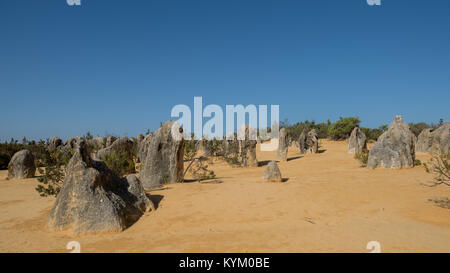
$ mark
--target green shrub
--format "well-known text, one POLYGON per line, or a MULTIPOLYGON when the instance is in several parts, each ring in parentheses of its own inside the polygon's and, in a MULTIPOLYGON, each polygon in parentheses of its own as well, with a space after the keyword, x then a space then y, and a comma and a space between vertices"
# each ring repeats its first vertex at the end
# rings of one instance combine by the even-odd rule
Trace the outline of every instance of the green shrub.
POLYGON ((35 188, 39 193, 42 197, 53 196, 57 196, 62 186, 65 176, 65 168, 70 160, 73 153, 72 149, 68 154, 57 150, 51 152, 45 151, 42 156, 40 160, 39 172, 43 175, 37 178, 40 184, 35 188))
POLYGON ((113 151, 105 156, 104 161, 108 168, 116 175, 120 177, 124 176, 126 174, 134 173, 135 171, 135 166, 134 161, 130 157, 128 153, 119 151, 113 151))
POLYGON ((197 149, 195 140, 186 140, 184 144, 184 160, 189 161, 193 159, 196 155, 197 153, 197 149))
POLYGON ((378 128, 370 129, 372 128, 360 128, 362 132, 366 135, 366 139, 368 140, 372 140, 377 141, 380 136, 386 131, 388 126, 387 125, 383 125, 378 128))
POLYGON ((368 151, 364 151, 360 153, 356 153, 354 156, 354 158, 360 161, 361 165, 361 167, 366 167, 367 165, 369 153, 368 151))
POLYGON ((239 143, 238 141, 229 141, 225 140, 224 143, 227 142, 227 147, 226 149, 224 148, 223 158, 225 162, 231 166, 232 167, 237 167, 241 166, 241 156, 240 152, 239 143))
POLYGON ((308 120, 301 122, 297 122, 297 123, 293 125, 289 125, 288 121, 286 120, 282 122, 283 127, 285 127, 287 134, 288 137, 295 141, 297 141, 302 131, 305 130, 308 132, 313 129, 315 129, 320 139, 321 138, 327 138, 328 136, 328 128, 331 123, 329 119, 326 123, 320 123, 316 124, 315 121, 308 121, 308 120))
POLYGON ((0 143, 0 169, 7 169, 10 160, 14 154, 21 150, 26 149, 31 151, 35 158, 38 163, 46 151, 46 146, 44 141, 42 140, 37 143, 34 141, 26 141, 26 139, 24 136, 24 141, 19 144, 17 140, 13 139, 9 142, 0 143))
POLYGON ((348 138, 355 127, 359 126, 360 122, 361 122, 358 117, 350 117, 342 118, 342 116, 339 120, 332 124, 328 127, 328 136, 332 138, 334 140, 339 140, 346 139, 348 138))
POLYGON ((221 154, 222 154, 223 145, 222 140, 218 140, 217 138, 213 138, 215 139, 205 141, 205 151, 207 151, 207 154, 211 156, 217 156, 221 154))

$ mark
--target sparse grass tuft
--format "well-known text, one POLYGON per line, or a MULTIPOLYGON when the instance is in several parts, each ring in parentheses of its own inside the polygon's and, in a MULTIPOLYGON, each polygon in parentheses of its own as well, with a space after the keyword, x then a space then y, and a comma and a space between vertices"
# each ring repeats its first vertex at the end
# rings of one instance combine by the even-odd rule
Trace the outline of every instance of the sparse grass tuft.
POLYGON ((360 161, 361 165, 361 167, 366 167, 367 165, 369 153, 368 151, 364 151, 360 153, 356 153, 354 156, 354 158, 360 161))

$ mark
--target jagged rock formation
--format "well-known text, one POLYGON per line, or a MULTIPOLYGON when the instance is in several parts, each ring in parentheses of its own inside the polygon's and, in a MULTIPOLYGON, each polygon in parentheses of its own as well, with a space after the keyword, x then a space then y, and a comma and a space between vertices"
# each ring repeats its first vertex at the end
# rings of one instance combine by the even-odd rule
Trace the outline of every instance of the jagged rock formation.
POLYGON ((305 154, 307 150, 306 143, 306 129, 304 129, 301 133, 298 140, 299 152, 301 154, 305 154))
POLYGON ((367 150, 366 136, 365 135, 360 129, 359 127, 355 127, 352 132, 349 138, 348 143, 348 153, 354 154, 361 153, 367 150))
POLYGON ((316 129, 312 129, 312 130, 308 132, 306 139, 306 153, 310 154, 319 152, 318 151, 318 135, 315 130, 316 129))
POLYGON ((60 146, 63 145, 63 141, 59 138, 54 136, 51 139, 50 143, 49 143, 47 148, 51 151, 54 150, 60 146))
POLYGON ((450 147, 450 122, 446 122, 441 126, 434 130, 430 128, 425 129, 420 133, 418 138, 416 150, 417 152, 432 153, 432 154, 437 153, 449 153, 450 147))
POLYGON ((133 159, 133 147, 135 144, 132 140, 127 137, 121 137, 113 142, 112 144, 98 151, 96 156, 100 159, 105 159, 105 157, 113 152, 118 152, 125 153, 129 159, 133 159))
POLYGON ((99 150, 105 148, 105 142, 106 142, 103 137, 98 137, 91 139, 87 140, 87 144, 91 146, 95 150, 99 150))
POLYGON ((380 136, 374 146, 370 150, 368 160, 367 167, 372 169, 377 168, 391 168, 395 169, 402 168, 409 168, 414 166, 415 156, 415 144, 414 134, 409 129, 409 125, 403 121, 401 116, 396 116, 394 121, 392 122, 387 131, 380 136))
POLYGON ((104 148, 111 146, 112 144, 116 139, 114 136, 108 136, 106 140, 106 147, 104 148))
POLYGON ((63 185, 51 210, 47 226, 52 230, 70 230, 75 234, 79 233, 114 232, 121 231, 135 222, 141 217, 144 212, 154 208, 152 202, 148 199, 140 182, 133 174, 125 178, 120 178, 114 175, 102 161, 98 161, 90 158, 87 149, 87 145, 85 141, 81 140, 75 149, 75 153, 68 164, 63 185))
POLYGON ((449 153, 450 149, 450 122, 446 122, 441 126, 432 132, 432 140, 431 153, 449 153))
POLYGON ((138 145, 144 140, 144 136, 141 134, 139 134, 137 138, 138 145))
POLYGON ((432 135, 433 129, 431 128, 426 128, 419 134, 416 147, 416 151, 425 153, 430 152, 432 144, 433 137, 432 135))

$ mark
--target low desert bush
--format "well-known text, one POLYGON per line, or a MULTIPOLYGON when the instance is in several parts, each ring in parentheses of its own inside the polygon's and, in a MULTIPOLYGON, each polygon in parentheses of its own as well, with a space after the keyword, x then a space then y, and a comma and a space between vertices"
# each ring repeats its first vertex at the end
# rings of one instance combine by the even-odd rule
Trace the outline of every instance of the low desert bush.
POLYGON ((211 140, 207 140, 205 143, 205 150, 208 151, 208 155, 213 156, 217 156, 223 153, 223 141, 216 138, 215 138, 211 140))
POLYGON ((227 147, 224 152, 222 157, 224 161, 232 167, 240 167, 241 165, 241 158, 239 146, 239 142, 237 141, 227 141, 227 147))
POLYGON ((205 157, 200 157, 195 160, 192 165, 189 171, 194 179, 198 181, 214 179, 216 176, 214 172, 208 168, 207 162, 207 158, 205 157))
POLYGON ((444 185, 450 186, 450 166, 449 157, 450 159, 449 153, 440 152, 442 153, 433 155, 431 159, 427 163, 423 163, 425 168, 426 172, 434 175, 433 181, 427 185, 431 186, 444 185))
POLYGON ((73 155, 73 151, 67 152, 63 152, 56 150, 52 151, 47 151, 43 153, 40 159, 38 167, 39 171, 42 175, 39 177, 37 179, 40 184, 35 188, 38 193, 43 197, 52 196, 57 196, 62 186, 65 176, 65 168, 70 160, 71 156, 73 155))
POLYGON ((120 177, 121 177, 127 174, 134 173, 135 171, 135 165, 133 159, 127 154, 129 153, 118 151, 113 151, 105 156, 104 161, 108 168, 116 175, 120 177))
POLYGON ((197 149, 195 140, 186 140, 184 144, 184 160, 189 161, 193 159, 196 155, 197 153, 197 149))
POLYGON ((359 162, 360 160, 361 166, 362 167, 366 167, 367 165, 369 153, 368 151, 364 151, 360 153, 356 153, 354 156, 354 158, 358 160, 359 162))

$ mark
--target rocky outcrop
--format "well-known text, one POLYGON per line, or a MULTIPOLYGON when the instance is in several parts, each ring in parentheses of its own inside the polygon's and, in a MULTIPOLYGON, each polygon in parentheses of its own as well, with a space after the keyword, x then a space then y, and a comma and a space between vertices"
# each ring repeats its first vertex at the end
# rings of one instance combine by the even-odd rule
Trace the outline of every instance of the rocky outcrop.
POLYGON ((143 213, 152 209, 153 205, 146 195, 140 182, 133 174, 125 178, 120 178, 114 175, 107 167, 104 162, 91 159, 88 153, 86 141, 80 141, 75 149, 75 154, 71 159, 66 169, 66 174, 62 188, 57 197, 50 214, 47 226, 52 230, 69 230, 76 234, 80 233, 113 232, 121 231, 128 227, 139 219, 143 213))
POLYGON ((33 154, 28 150, 22 150, 15 153, 11 159, 8 165, 8 179, 17 179, 32 178, 35 174, 36 166, 35 168, 34 158, 33 154))
POLYGON ((365 135, 360 129, 359 127, 355 127, 352 132, 349 138, 348 143, 348 153, 355 154, 362 153, 362 152, 367 150, 366 136, 365 135))
POLYGON ((256 130, 248 125, 246 125, 242 128, 241 128, 244 138, 243 140, 239 140, 239 146, 241 157, 242 162, 242 166, 247 167, 254 167, 258 166, 258 162, 256 156, 256 146, 257 142, 256 137, 256 130))
POLYGON ((409 129, 409 125, 403 121, 401 116, 396 116, 395 119, 389 127, 387 131, 380 136, 374 146, 370 150, 368 160, 367 167, 372 169, 377 168, 391 168, 396 169, 413 167, 415 159, 414 134, 409 129))
POLYGON ((447 122, 432 132, 432 138, 431 153, 449 153, 450 149, 450 122, 447 122))
POLYGON ((184 168, 184 141, 182 133, 183 131, 179 124, 173 121, 168 121, 154 133, 150 140, 149 151, 144 162, 141 167, 140 177, 144 187, 149 188, 158 187, 164 184, 170 183, 181 182, 184 168))
POLYGON ((311 129, 313 130, 309 131, 306 137, 306 153, 310 154, 319 152, 318 151, 318 135, 315 130, 316 129, 311 129))
POLYGON ((133 159, 133 150, 134 142, 130 139, 127 137, 121 137, 113 142, 113 143, 105 148, 101 149, 97 152, 97 158, 101 159, 105 159, 105 157, 113 152, 118 152, 126 154, 129 159, 133 159))
POLYGON ((65 145, 65 149, 75 149, 77 145, 77 143, 81 141, 83 139, 80 137, 74 137, 67 139, 65 145))
POLYGON ((433 140, 433 136, 432 135, 433 129, 431 128, 426 128, 419 134, 416 146, 416 151, 419 152, 425 153, 430 152, 433 140))
POLYGON ((299 152, 301 154, 305 154, 307 150, 306 143, 306 130, 304 129, 301 133, 298 140, 299 152))
POLYGON ((137 138, 137 141, 138 145, 144 140, 144 136, 141 134, 139 134, 137 138))
POLYGON ((282 182, 282 178, 281 173, 276 162, 277 161, 270 161, 263 175, 263 179, 266 181, 273 182, 282 182))
POLYGON ((50 141, 47 148, 51 151, 54 150, 60 146, 64 145, 63 144, 63 142, 60 138, 53 136, 50 141))
POLYGON ((438 153, 449 153, 450 149, 450 122, 446 122, 441 126, 434 130, 430 128, 424 129, 419 135, 417 143, 416 151, 419 152, 435 154, 438 153))
POLYGON ((116 137, 112 136, 108 136, 106 140, 106 147, 108 147, 112 145, 112 144, 116 139, 116 137))
POLYGON ((279 132, 279 144, 277 158, 280 160, 287 161, 288 151, 288 144, 287 133, 285 128, 281 128, 279 132))
POLYGON ((88 145, 93 146, 91 147, 95 150, 99 150, 105 148, 106 139, 105 141, 103 137, 98 137, 94 138, 87 140, 88 145))
POLYGON ((147 156, 149 149, 149 147, 151 142, 152 134, 149 134, 145 136, 143 140, 138 143, 137 160, 137 162, 139 162, 143 163, 145 160, 147 156))

